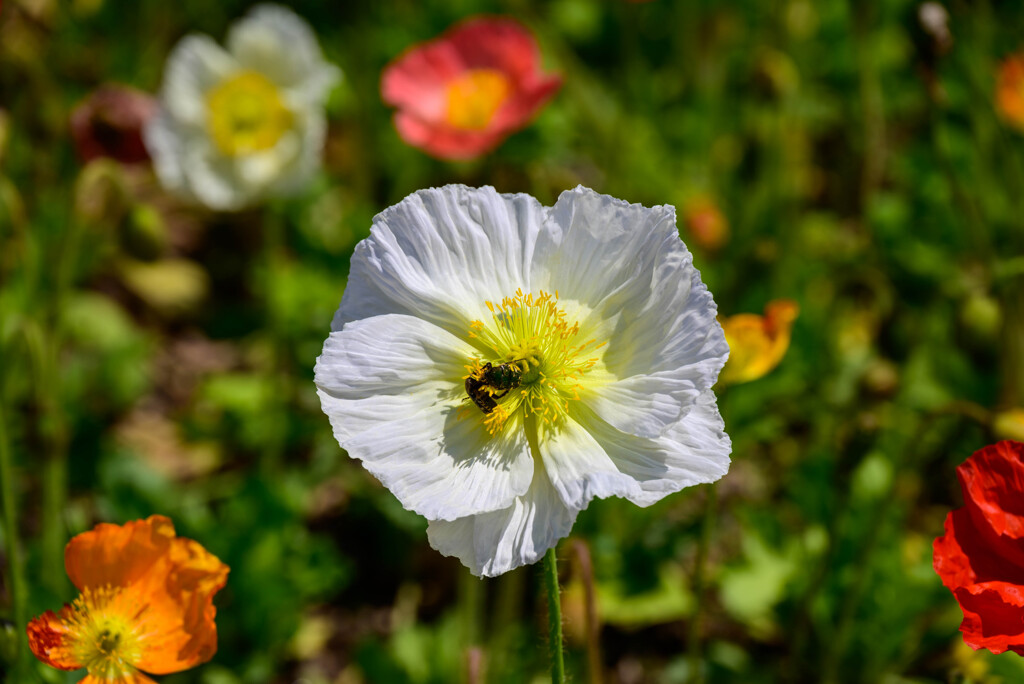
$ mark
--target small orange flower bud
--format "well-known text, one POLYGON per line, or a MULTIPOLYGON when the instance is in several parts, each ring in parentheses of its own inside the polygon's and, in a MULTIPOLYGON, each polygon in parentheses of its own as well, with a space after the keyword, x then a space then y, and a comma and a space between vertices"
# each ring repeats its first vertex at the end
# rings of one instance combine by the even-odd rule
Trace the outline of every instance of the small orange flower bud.
POLYGON ((718 207, 711 199, 702 197, 690 202, 686 208, 684 219, 685 224, 693 241, 705 249, 713 251, 723 246, 729 237, 729 227, 727 219, 718 207))
POLYGON ((1008 57, 1001 63, 997 81, 996 102, 999 113, 1009 123, 1017 128, 1024 129, 1024 54, 1016 54, 1008 57))

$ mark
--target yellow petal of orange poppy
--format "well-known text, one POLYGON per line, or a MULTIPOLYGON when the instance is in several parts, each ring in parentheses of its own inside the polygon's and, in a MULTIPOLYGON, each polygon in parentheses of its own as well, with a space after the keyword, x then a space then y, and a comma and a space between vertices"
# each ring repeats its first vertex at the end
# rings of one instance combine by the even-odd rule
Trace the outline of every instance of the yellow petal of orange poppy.
POLYGON ((96 677, 92 675, 88 675, 78 683, 81 684, 157 684, 152 679, 139 672, 135 672, 127 674, 115 679, 111 679, 96 677))
POLYGON ((777 366, 789 348, 792 324, 799 312, 798 304, 790 300, 775 300, 766 305, 764 315, 740 314, 723 319, 722 325, 730 350, 730 356, 719 378, 720 384, 732 384, 752 381, 765 375, 777 366))

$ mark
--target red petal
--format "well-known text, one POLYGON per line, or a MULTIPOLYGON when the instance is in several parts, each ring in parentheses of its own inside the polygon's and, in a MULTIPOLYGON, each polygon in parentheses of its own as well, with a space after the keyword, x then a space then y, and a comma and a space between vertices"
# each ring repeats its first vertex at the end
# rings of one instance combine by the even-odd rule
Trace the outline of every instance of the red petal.
POLYGON ((960 627, 966 643, 976 649, 985 648, 997 654, 1009 649, 1024 655, 1024 587, 1004 582, 987 582, 982 584, 959 588, 954 593, 964 612, 964 619, 960 627))

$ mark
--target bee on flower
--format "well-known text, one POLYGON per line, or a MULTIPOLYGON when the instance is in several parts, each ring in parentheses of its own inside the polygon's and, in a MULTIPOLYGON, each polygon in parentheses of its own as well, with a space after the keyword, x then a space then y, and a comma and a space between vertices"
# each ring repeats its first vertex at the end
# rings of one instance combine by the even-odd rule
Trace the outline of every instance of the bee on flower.
POLYGON ((561 87, 561 77, 541 72, 539 48, 532 34, 518 22, 507 18, 487 17, 468 20, 436 39, 412 48, 389 65, 383 72, 381 90, 384 102, 398 109, 393 121, 403 141, 441 159, 450 160, 472 159, 492 150, 511 134, 525 126, 561 87))
POLYGON ((62 670, 88 669, 82 684, 153 684, 144 673, 167 674, 182 671, 208 661, 218 649, 213 596, 224 586, 230 569, 196 542, 176 536, 172 522, 165 517, 156 515, 122 525, 102 524, 71 539, 65 550, 65 564, 68 576, 81 593, 75 601, 55 614, 50 610, 30 622, 27 629, 31 650, 42 662, 62 670))
POLYGON ((763 316, 754 314, 737 314, 724 319, 721 324, 730 349, 730 357, 721 374, 720 383, 724 385, 748 382, 761 378, 775 368, 781 362, 790 344, 792 325, 799 312, 799 305, 791 300, 775 300, 767 303, 763 316))
POLYGON ((314 33, 305 22, 288 9, 274 5, 259 5, 229 29, 225 50, 205 35, 188 35, 175 48, 167 61, 160 97, 160 112, 145 128, 145 140, 161 183, 169 190, 215 210, 234 211, 259 202, 268 197, 292 194, 304 188, 319 167, 326 131, 325 100, 340 76, 338 69, 324 61, 314 33))
POLYGON ((369 237, 356 247, 345 293, 315 370, 317 390, 339 443, 395 494, 404 507, 428 518, 428 542, 445 555, 456 556, 476 575, 494 576, 536 561, 568 534, 578 514, 595 497, 619 496, 645 507, 682 488, 719 479, 728 469, 731 447, 711 389, 728 354, 713 300, 678 235, 673 208, 633 205, 580 187, 563 193, 553 207, 544 207, 528 195, 503 195, 491 188, 447 187, 418 191, 376 217, 369 237))

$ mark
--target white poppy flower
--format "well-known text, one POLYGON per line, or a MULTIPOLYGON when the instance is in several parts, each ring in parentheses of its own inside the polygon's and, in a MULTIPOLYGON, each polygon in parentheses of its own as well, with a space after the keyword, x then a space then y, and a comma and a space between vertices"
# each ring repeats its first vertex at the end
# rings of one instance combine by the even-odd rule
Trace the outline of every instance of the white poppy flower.
POLYGON ((429 543, 443 554, 457 556, 474 574, 493 576, 536 561, 570 531, 577 515, 595 497, 621 496, 643 507, 687 486, 718 480, 728 469, 731 447, 711 389, 729 352, 713 301, 677 232, 673 208, 636 206, 580 187, 562 194, 553 208, 542 207, 532 196, 498 194, 493 188, 446 187, 417 192, 376 217, 370 235, 354 251, 347 288, 314 372, 318 393, 338 441, 411 510, 428 518, 429 543))
POLYGON ((271 196, 291 194, 305 186, 318 167, 326 131, 324 104, 329 91, 341 76, 339 70, 324 61, 312 28, 290 10, 274 5, 260 5, 229 29, 226 51, 205 35, 190 35, 181 40, 167 60, 160 100, 160 113, 145 127, 145 141, 162 184, 171 191, 216 210, 237 210, 271 196))

